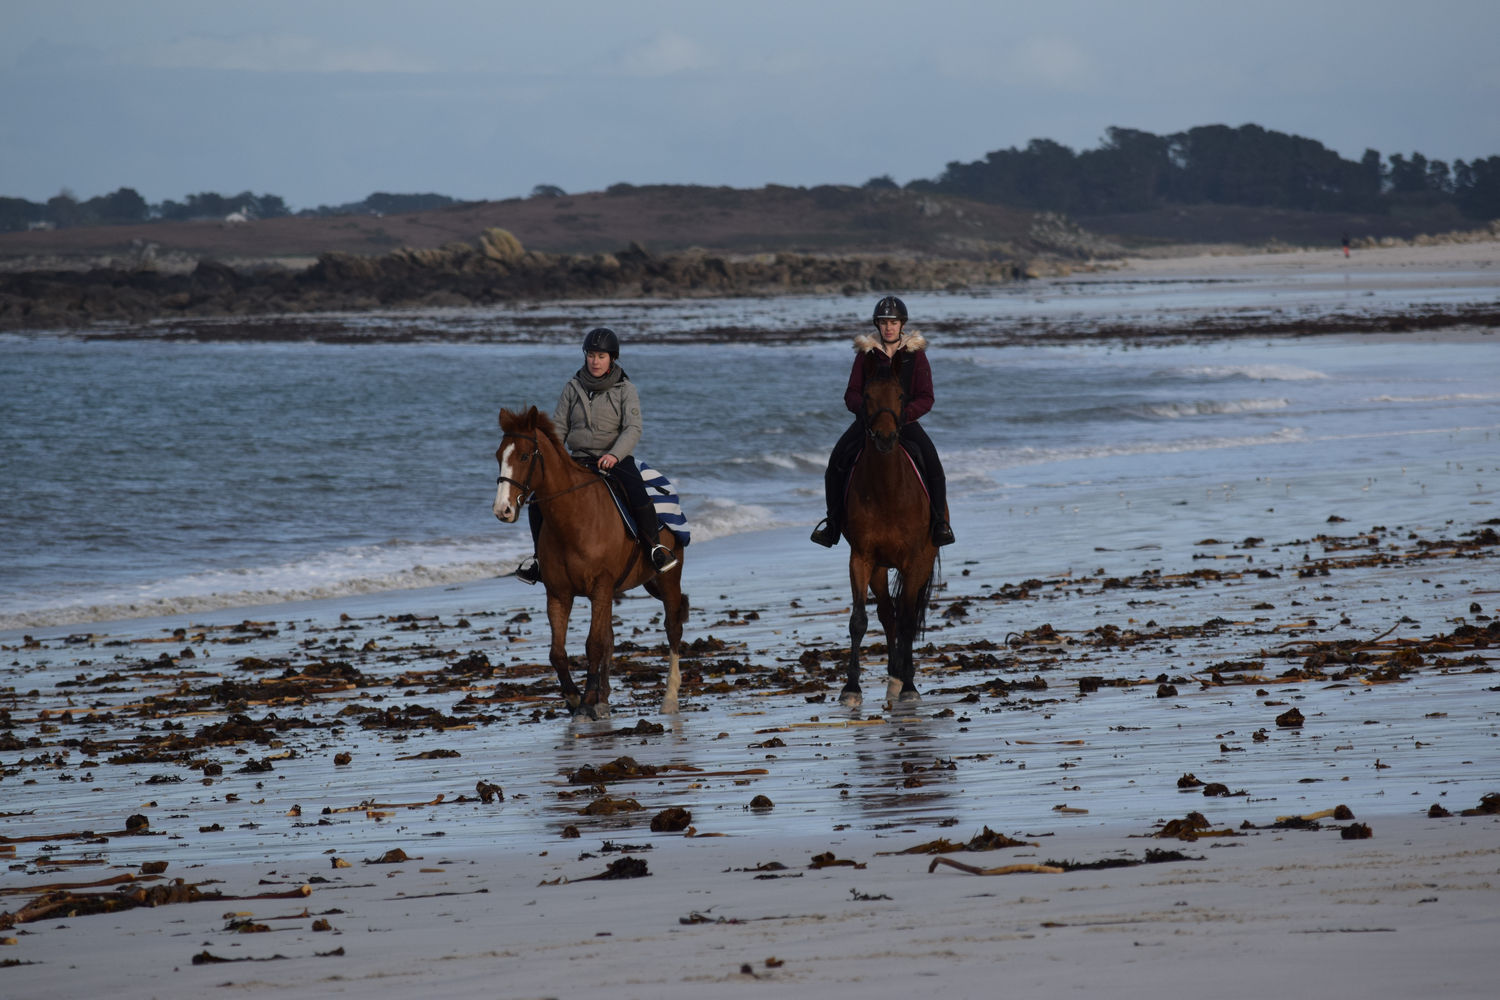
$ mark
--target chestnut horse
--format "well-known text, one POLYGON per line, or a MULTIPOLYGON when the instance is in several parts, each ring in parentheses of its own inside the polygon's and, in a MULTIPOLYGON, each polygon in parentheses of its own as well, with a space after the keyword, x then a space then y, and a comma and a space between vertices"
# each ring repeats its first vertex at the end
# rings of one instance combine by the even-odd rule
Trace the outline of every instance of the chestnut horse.
POLYGON ((867 358, 861 416, 868 440, 852 470, 847 489, 844 533, 851 547, 849 567, 853 602, 850 619, 850 652, 846 682, 839 701, 850 709, 861 705, 859 648, 867 627, 866 592, 874 590, 878 615, 888 641, 887 696, 893 706, 918 704, 921 697, 914 683, 913 643, 924 627, 937 550, 930 538, 929 497, 911 460, 899 442, 905 398, 900 379, 904 356, 898 353, 891 368, 882 372, 878 364, 867 358))
POLYGON ((663 604, 669 651, 669 667, 662 712, 676 713, 680 683, 679 646, 689 601, 681 590, 682 544, 668 531, 659 539, 673 550, 679 564, 665 573, 657 574, 637 541, 628 535, 603 476, 576 463, 567 452, 550 418, 533 407, 521 414, 502 409, 498 417, 503 436, 496 453, 499 475, 493 510, 500 521, 514 524, 526 502, 536 504, 544 515, 537 542, 537 558, 546 592, 547 614, 551 630, 550 661, 557 674, 564 698, 575 716, 602 718, 609 716, 609 678, 614 642, 612 610, 614 596, 642 585, 663 604), (581 694, 570 675, 565 639, 574 600, 583 595, 591 604, 591 621, 586 645, 587 677, 581 694))

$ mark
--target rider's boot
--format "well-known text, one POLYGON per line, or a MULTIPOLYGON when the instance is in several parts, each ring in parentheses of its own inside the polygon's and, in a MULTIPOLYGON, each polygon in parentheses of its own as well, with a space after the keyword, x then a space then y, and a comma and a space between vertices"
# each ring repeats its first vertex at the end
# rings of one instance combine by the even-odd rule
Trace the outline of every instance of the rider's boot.
POLYGON ((514 572, 517 579, 529 585, 533 585, 540 581, 540 571, 537 558, 534 554, 521 563, 514 572))
POLYGON ((678 561, 672 550, 659 543, 660 524, 654 505, 648 503, 632 509, 632 514, 636 524, 639 538, 647 553, 650 563, 659 574, 669 571, 678 565, 678 561))
POLYGON ((950 525, 946 520, 934 520, 931 526, 931 539, 934 545, 941 547, 946 545, 953 544, 956 540, 950 525))
POLYGON ((810 536, 812 541, 822 546, 831 548, 837 544, 841 535, 840 526, 835 518, 830 514, 816 526, 810 536))

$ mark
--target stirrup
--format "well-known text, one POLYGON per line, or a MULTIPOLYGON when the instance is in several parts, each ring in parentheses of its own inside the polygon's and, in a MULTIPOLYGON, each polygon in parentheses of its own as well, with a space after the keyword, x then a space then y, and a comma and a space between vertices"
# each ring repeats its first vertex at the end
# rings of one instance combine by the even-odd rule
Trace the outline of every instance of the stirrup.
POLYGON ((830 518, 825 518, 816 526, 810 536, 811 541, 822 546, 831 548, 837 545, 841 533, 837 526, 831 523, 830 518))
POLYGON ((533 585, 540 581, 540 570, 537 558, 533 555, 519 565, 514 572, 517 579, 529 585, 533 585))
POLYGON ((663 545, 655 544, 650 551, 650 561, 657 572, 662 573, 670 571, 678 565, 678 560, 672 551, 663 545))
POLYGON ((931 528, 931 539, 934 545, 941 547, 946 545, 953 544, 956 540, 950 525, 945 521, 936 521, 931 528))

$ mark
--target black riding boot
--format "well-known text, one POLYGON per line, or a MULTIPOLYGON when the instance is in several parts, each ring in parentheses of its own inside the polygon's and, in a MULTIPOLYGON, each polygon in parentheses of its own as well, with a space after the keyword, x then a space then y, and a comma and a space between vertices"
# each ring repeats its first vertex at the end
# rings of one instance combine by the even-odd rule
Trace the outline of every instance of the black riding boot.
POLYGON ((529 504, 527 510, 529 527, 533 541, 533 554, 519 565, 515 571, 515 576, 521 581, 530 585, 536 584, 540 578, 540 569, 535 552, 538 537, 542 521, 541 510, 534 504, 529 504))
POLYGON ((825 475, 826 518, 815 527, 810 537, 814 543, 830 548, 836 546, 841 536, 841 519, 836 512, 841 512, 844 506, 842 492, 843 482, 846 474, 831 461, 825 475))
POLYGON ((934 454, 928 482, 931 515, 930 536, 933 543, 938 547, 954 543, 956 539, 947 518, 946 484, 943 469, 934 454))
POLYGON ((654 505, 648 503, 632 508, 632 515, 637 527, 638 537, 646 551, 650 562, 658 573, 669 571, 679 563, 671 549, 659 543, 660 524, 654 505))

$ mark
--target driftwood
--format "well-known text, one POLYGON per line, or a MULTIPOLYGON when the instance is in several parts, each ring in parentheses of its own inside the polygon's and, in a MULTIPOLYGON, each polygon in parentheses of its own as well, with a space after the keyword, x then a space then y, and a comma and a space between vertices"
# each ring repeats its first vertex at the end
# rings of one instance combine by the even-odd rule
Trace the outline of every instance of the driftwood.
POLYGON ((946 857, 937 857, 929 864, 929 873, 934 872, 940 863, 974 875, 987 876, 1023 873, 1056 874, 1064 873, 1065 869, 1061 867, 1037 864, 1014 864, 988 868, 983 868, 956 861, 946 857))

